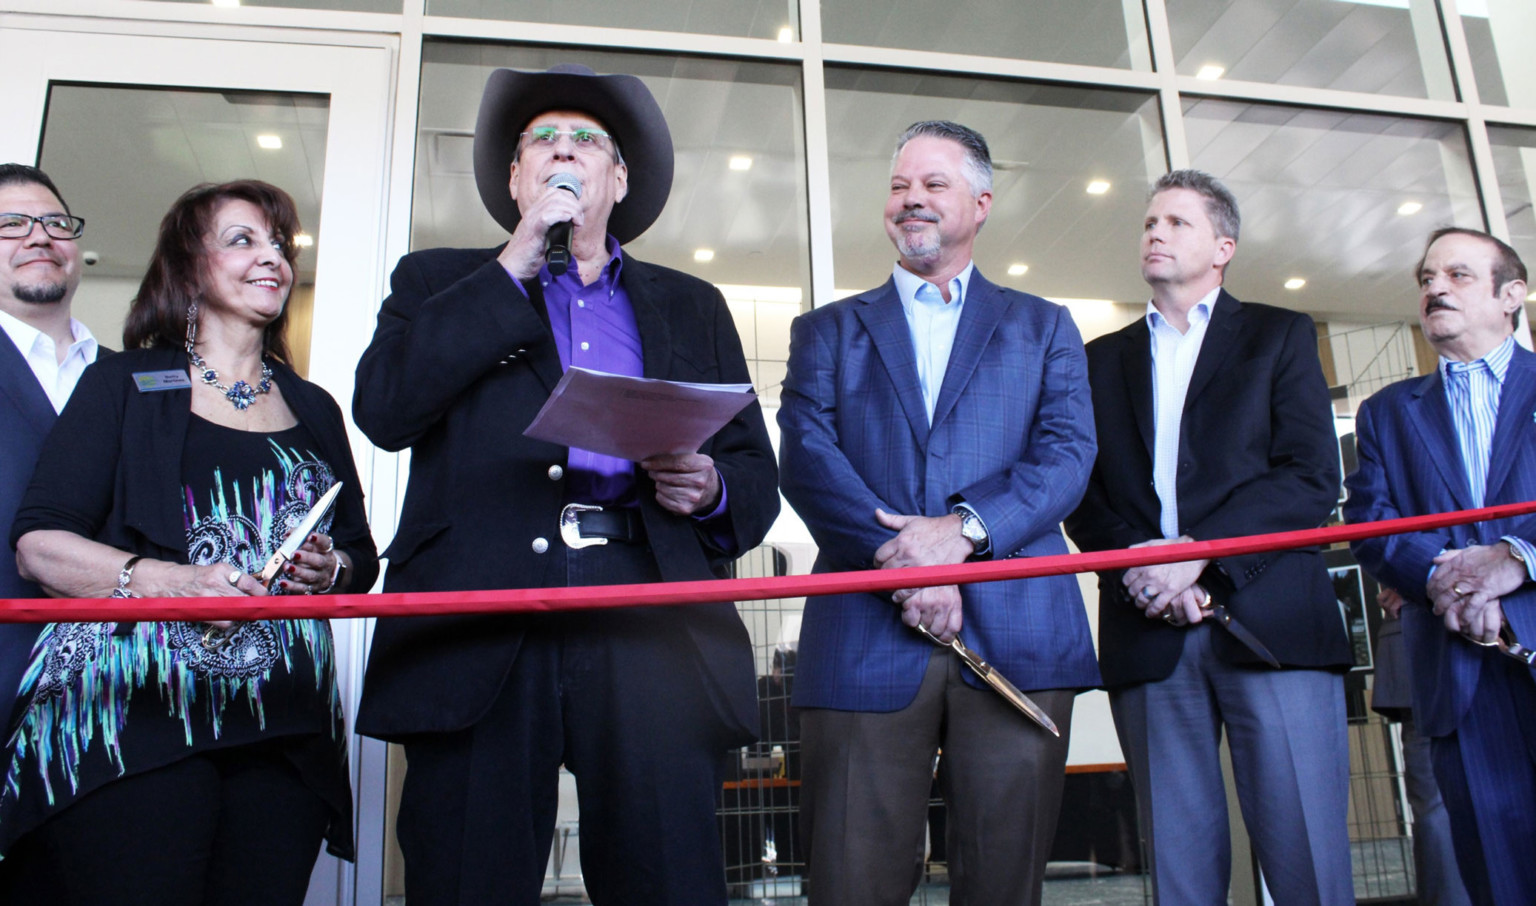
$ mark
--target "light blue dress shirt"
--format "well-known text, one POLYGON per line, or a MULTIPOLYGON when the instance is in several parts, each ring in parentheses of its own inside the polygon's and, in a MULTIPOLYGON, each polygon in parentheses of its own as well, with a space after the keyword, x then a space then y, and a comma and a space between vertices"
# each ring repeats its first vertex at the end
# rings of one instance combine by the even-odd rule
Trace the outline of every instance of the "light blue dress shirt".
MULTIPOLYGON (((1460 363, 1441 357, 1439 365, 1474 508, 1485 506, 1486 481, 1501 392, 1513 354, 1515 341, 1512 335, 1502 345, 1471 363, 1460 363)), ((1528 576, 1536 580, 1536 546, 1515 536, 1504 536, 1503 540, 1524 554, 1528 576)))
POLYGON ((1182 415, 1188 388, 1210 320, 1210 311, 1220 291, 1218 286, 1195 305, 1188 314, 1188 329, 1182 334, 1162 316, 1150 300, 1147 305, 1146 319, 1151 333, 1151 348, 1155 434, 1153 465, 1155 489, 1161 505, 1160 527, 1166 539, 1180 537, 1177 492, 1177 479, 1182 415))
POLYGON ((974 270, 974 264, 970 263, 955 277, 949 281, 950 302, 945 302, 939 287, 906 270, 898 263, 893 268, 893 278, 905 315, 915 352, 917 373, 928 419, 931 426, 960 318, 970 277, 974 270))

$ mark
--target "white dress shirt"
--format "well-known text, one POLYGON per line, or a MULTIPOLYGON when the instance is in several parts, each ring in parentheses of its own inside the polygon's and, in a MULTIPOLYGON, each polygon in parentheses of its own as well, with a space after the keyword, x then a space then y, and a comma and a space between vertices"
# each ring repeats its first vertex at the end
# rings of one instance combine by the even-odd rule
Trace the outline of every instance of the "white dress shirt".
POLYGON ((0 325, 27 362, 41 387, 57 412, 62 410, 85 368, 96 360, 99 345, 84 324, 74 319, 70 320, 73 341, 60 362, 55 342, 48 335, 4 311, 0 311, 0 325))
POLYGON ((931 425, 961 314, 969 279, 975 267, 971 262, 955 277, 949 281, 950 302, 945 302, 939 287, 906 270, 899 263, 894 266, 893 277, 908 325, 916 357, 917 373, 928 419, 931 425))
POLYGON ((1220 291, 1218 286, 1189 310, 1187 331, 1182 334, 1160 314, 1149 300, 1146 317, 1151 334, 1151 348, 1155 434, 1153 471, 1155 489, 1161 504, 1160 527, 1165 538, 1176 538, 1180 536, 1177 494, 1177 479, 1182 415, 1189 384, 1209 323, 1211 309, 1220 291))

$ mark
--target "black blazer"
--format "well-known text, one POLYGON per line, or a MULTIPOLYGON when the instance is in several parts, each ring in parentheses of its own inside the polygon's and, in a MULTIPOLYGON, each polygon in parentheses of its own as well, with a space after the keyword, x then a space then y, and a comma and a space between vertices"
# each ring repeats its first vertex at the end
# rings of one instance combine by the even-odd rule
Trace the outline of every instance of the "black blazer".
MULTIPOLYGON (((189 388, 140 394, 133 381, 134 372, 185 370, 186 354, 180 347, 126 351, 98 360, 84 374, 41 450, 36 469, 10 531, 11 548, 25 532, 47 529, 66 530, 145 557, 180 563, 188 562, 181 482, 182 453, 191 416, 189 388)), ((377 577, 378 557, 366 519, 362 492, 339 407, 323 389, 302 379, 281 363, 273 363, 273 376, 293 414, 312 432, 320 451, 344 486, 337 503, 331 531, 336 547, 348 553, 354 565, 351 590, 366 591, 377 577)))
MULTIPOLYGON (((1180 531, 1199 541, 1317 527, 1328 517, 1339 495, 1341 477, 1331 401, 1319 361, 1315 327, 1308 315, 1240 301, 1220 291, 1189 385, 1181 423, 1177 486, 1180 531)), ((1114 549, 1160 537, 1161 506, 1153 485, 1154 419, 1150 329, 1143 318, 1086 346, 1100 450, 1084 499, 1065 525, 1082 550, 1114 549)), ((1352 661, 1347 633, 1319 550, 1313 549, 1225 558, 1211 563, 1200 582, 1265 644, 1283 665, 1312 668, 1344 667, 1352 661)), ((1171 674, 1182 648, 1184 630, 1144 617, 1121 584, 1122 571, 1100 573, 1100 666, 1107 687, 1158 680, 1171 674)), ((1225 632, 1213 636, 1217 654, 1230 663, 1259 664, 1259 659, 1225 632)))
MULTIPOLYGON (((388 550, 387 592, 552 587, 565 583, 557 521, 566 499, 563 477, 567 448, 522 435, 563 374, 538 280, 527 281, 521 293, 496 258, 497 250, 437 249, 408 254, 396 266, 373 340, 359 362, 353 408, 356 423, 373 442, 388 450, 412 449, 411 472, 397 532, 388 550), (549 544, 546 553, 535 549, 539 537, 549 544)), ((358 719, 359 732, 391 740, 421 732, 449 732, 472 725, 493 702, 516 657, 522 628, 517 617, 426 617, 380 620, 375 632, 358 719)), ((641 340, 644 376, 694 382, 747 383, 750 379, 734 324, 719 291, 699 279, 625 256, 620 280, 632 303, 641 340)), ((723 729, 739 746, 755 735, 757 708, 749 639, 732 603, 669 609, 695 645, 701 670, 723 729)), ((754 402, 705 444, 727 488, 729 520, 741 552, 759 544, 778 512, 777 469, 759 406, 754 402)), ((721 577, 735 554, 717 549, 695 520, 666 512, 655 502, 653 483, 639 470, 637 491, 642 519, 664 581, 721 577)))

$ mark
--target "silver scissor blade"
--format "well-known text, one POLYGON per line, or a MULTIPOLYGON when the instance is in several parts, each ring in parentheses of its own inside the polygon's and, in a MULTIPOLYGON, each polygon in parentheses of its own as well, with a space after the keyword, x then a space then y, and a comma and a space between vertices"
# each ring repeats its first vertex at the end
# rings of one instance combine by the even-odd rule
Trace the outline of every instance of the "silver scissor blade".
POLYGON ((968 648, 958 636, 947 646, 925 627, 920 624, 916 628, 931 641, 954 651, 967 666, 992 688, 1037 724, 1059 738, 1061 734, 1057 726, 1047 713, 984 660, 968 648))
POLYGON ((277 578, 284 565, 289 562, 307 538, 318 526, 331 509, 343 483, 337 480, 322 496, 272 555, 262 570, 257 576, 258 580, 270 587, 272 582, 277 578))
POLYGON ((1258 638, 1250 630, 1234 617, 1224 605, 1214 604, 1204 609, 1220 625, 1251 651, 1276 670, 1281 668, 1280 662, 1258 638))

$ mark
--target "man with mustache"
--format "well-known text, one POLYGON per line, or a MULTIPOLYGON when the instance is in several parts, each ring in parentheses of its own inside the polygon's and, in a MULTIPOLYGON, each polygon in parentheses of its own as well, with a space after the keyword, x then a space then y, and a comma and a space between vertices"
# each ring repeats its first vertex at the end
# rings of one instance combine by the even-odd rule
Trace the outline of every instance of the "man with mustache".
MULTIPOLYGON (((1429 738, 1434 771, 1450 820, 1460 873, 1472 902, 1480 904, 1536 903, 1536 877, 1529 862, 1536 853, 1536 683, 1529 662, 1506 656, 1512 643, 1536 641, 1536 517, 1526 516, 1358 541, 1351 546, 1364 568, 1404 597, 1401 618, 1413 683, 1413 711, 1420 733, 1429 738)), ((1536 500, 1536 356, 1514 341, 1528 289, 1526 268, 1511 246, 1481 231, 1452 227, 1434 231, 1416 270, 1423 334, 1440 356, 1434 374, 1397 382, 1363 403, 1355 422, 1360 466, 1349 478, 1345 516, 1353 523, 1536 500)))
MULTIPOLYGON (((0 325, 9 341, 0 341, 0 537, 8 537, 15 512, 33 471, 40 446, 85 368, 97 358, 98 344, 84 325, 71 317, 71 303, 80 280, 81 252, 77 243, 85 221, 72 215, 47 173, 28 165, 0 163, 0 325)), ((36 624, 0 625, 0 719, 7 728, 16 690, 39 628, 36 624)), ((12 548, 0 544, 0 598, 43 597, 39 587, 19 577, 12 548)))
MULTIPOLYGON (((820 545, 816 571, 925 566, 1067 552, 1059 524, 1081 495, 1095 452, 1081 338, 1065 308, 991 284, 974 267, 971 250, 992 203, 990 154, 983 136, 954 122, 919 122, 898 139, 885 211, 886 230, 900 255, 889 280, 878 289, 816 309, 795 320, 781 406, 783 491, 820 545)), ((1062 577, 819 597, 806 601, 793 702, 802 709, 802 816, 812 904, 906 905, 921 876, 934 755, 942 747, 937 777, 946 803, 951 903, 973 905, 1037 903, 1059 810, 1074 695, 1099 679, 1077 579, 1062 577), (948 642, 958 636, 1041 705, 1064 733, 1057 739, 962 669, 957 657, 918 634, 917 626, 948 642)))
MULTIPOLYGON (((1232 861, 1219 747, 1225 730, 1243 818, 1274 901, 1286 905, 1354 903, 1346 819, 1349 773, 1343 674, 1353 659, 1322 554, 1315 548, 1165 564, 1100 573, 1099 636, 1101 664, 1122 749, 1131 774, 1157 904, 1225 905, 1232 861), (1204 603, 1222 604, 1282 665, 1278 670, 1202 611, 1204 603)), ((1233 193, 1206 172, 1177 169, 1152 186, 1140 244, 1140 273, 1152 292, 1143 319, 1090 343, 1087 351, 1100 453, 1080 509, 1067 520, 1068 531, 1083 550, 1115 549, 1313 528, 1327 518, 1339 496, 1339 456, 1329 392, 1319 361, 1315 325, 1305 314, 1237 300, 1222 285, 1239 240, 1240 216, 1233 193)))

